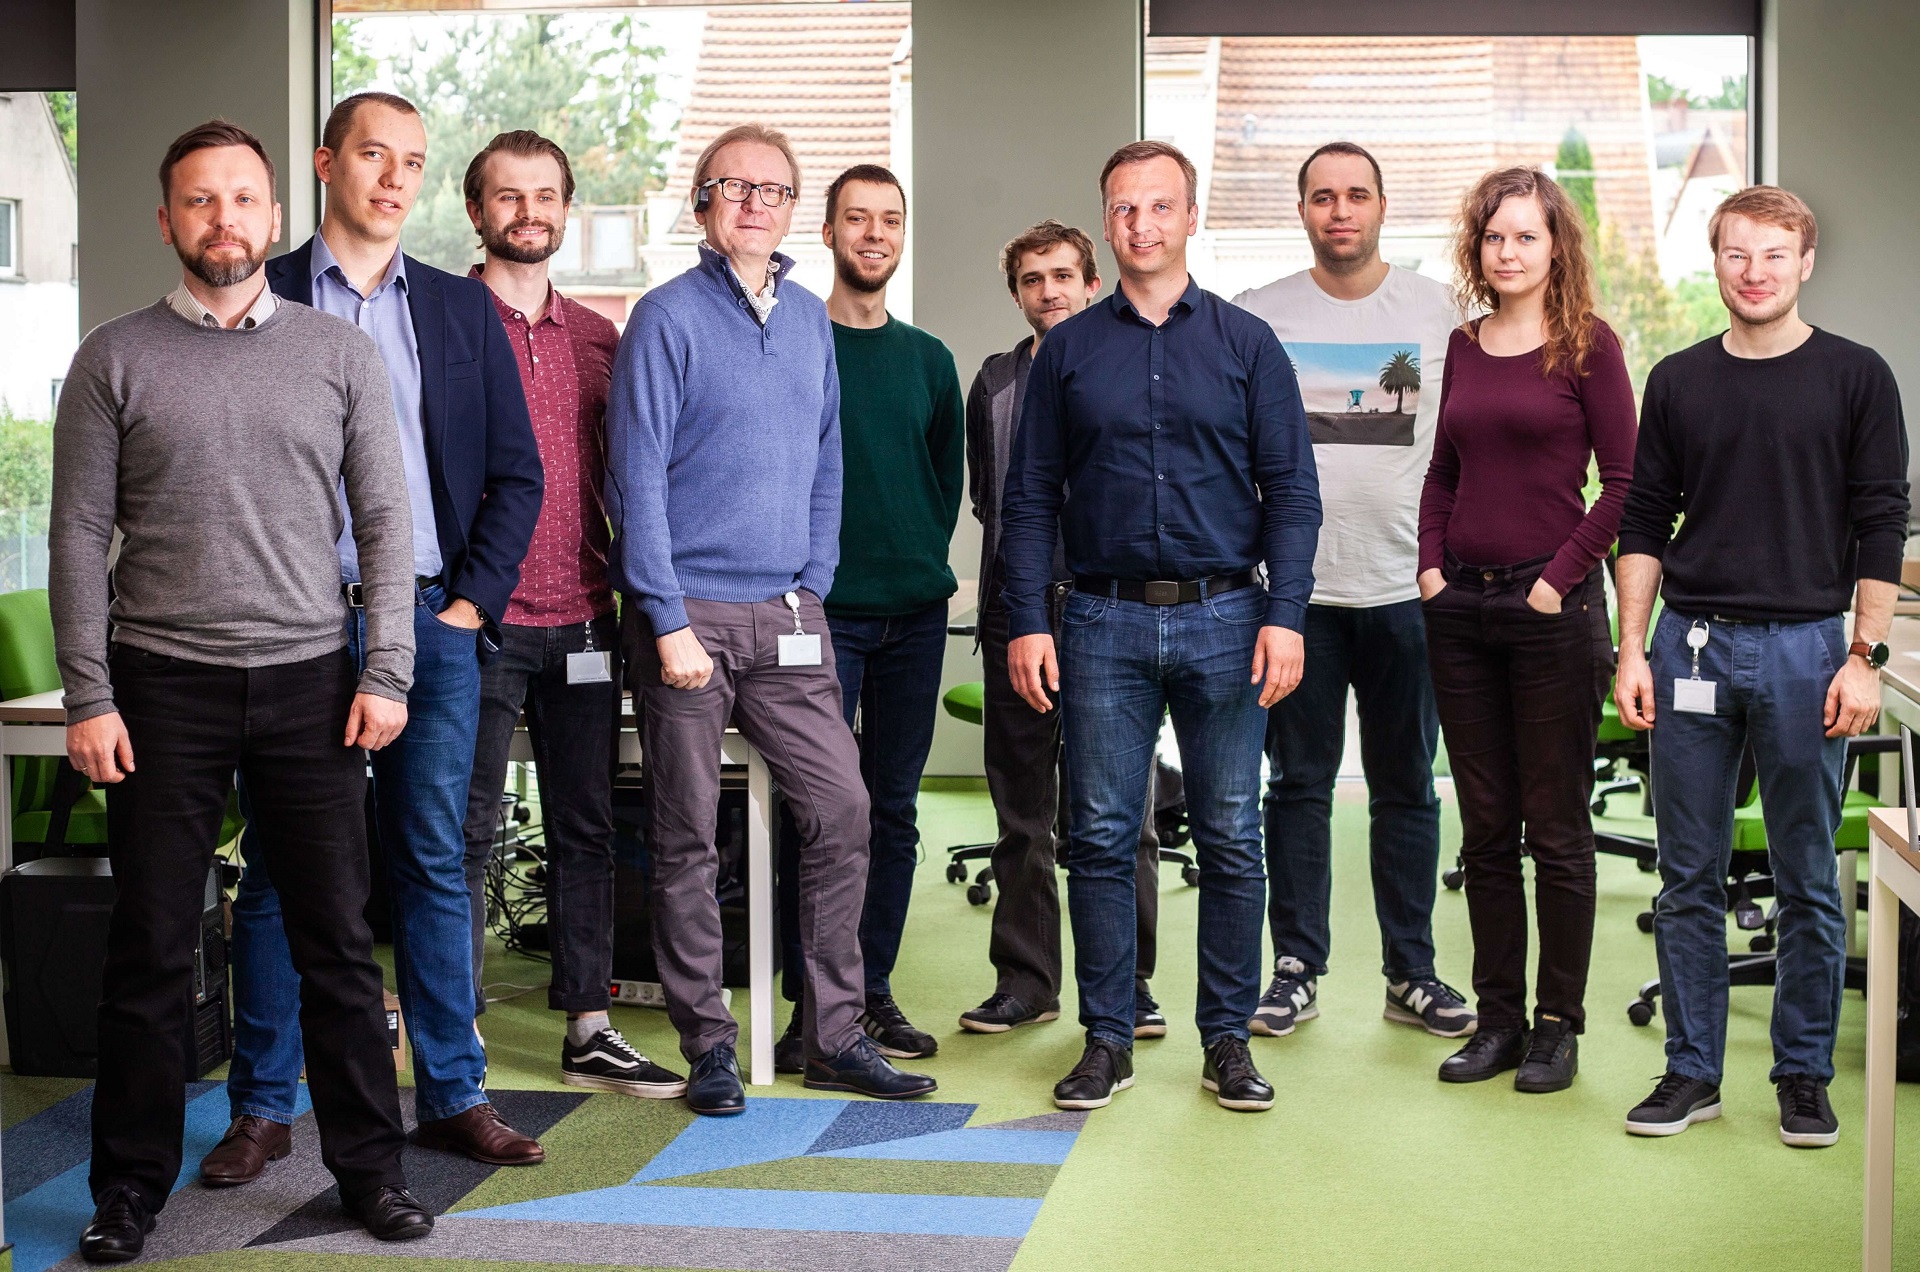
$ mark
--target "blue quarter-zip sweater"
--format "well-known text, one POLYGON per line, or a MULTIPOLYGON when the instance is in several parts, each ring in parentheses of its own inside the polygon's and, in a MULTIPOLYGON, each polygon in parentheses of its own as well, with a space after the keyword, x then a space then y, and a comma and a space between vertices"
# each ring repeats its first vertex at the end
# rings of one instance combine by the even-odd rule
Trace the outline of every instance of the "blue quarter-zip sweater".
MULTIPOLYGON (((641 606, 657 636, 688 626, 684 599, 750 602, 768 600, 798 586, 824 598, 831 588, 837 560, 842 480, 838 384, 830 322, 823 301, 790 280, 777 282, 777 302, 762 325, 723 256, 702 244, 699 264, 647 293, 634 305, 617 352, 606 417, 608 460, 605 497, 614 532, 611 568, 616 586, 641 606)), ((794 262, 776 253, 777 277, 784 279, 794 262)))

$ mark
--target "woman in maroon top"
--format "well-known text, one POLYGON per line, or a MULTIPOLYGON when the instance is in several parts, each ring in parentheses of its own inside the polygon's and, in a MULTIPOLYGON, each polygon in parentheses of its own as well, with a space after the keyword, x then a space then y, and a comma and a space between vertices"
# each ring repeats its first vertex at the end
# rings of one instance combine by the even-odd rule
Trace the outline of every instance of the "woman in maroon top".
POLYGON ((1631 474, 1636 427, 1634 397, 1618 340, 1593 313, 1593 286, 1580 214, 1549 176, 1523 166, 1488 173, 1464 199, 1455 261, 1467 296, 1488 314, 1453 333, 1445 366, 1434 454, 1424 487, 1419 518, 1419 575, 1433 684, 1459 802, 1479 1020, 1477 1034, 1439 1069, 1444 1081, 1481 1081, 1516 1068, 1515 1088, 1536 1093, 1566 1089, 1576 1072, 1595 906, 1594 851, 1588 805, 1597 725, 1612 663, 1601 562, 1615 539, 1631 474), (1520 861, 1532 857, 1540 945, 1533 1025, 1528 1027, 1525 975, 1529 924, 1520 861), (1589 510, 1582 493, 1595 458, 1604 492, 1589 510))

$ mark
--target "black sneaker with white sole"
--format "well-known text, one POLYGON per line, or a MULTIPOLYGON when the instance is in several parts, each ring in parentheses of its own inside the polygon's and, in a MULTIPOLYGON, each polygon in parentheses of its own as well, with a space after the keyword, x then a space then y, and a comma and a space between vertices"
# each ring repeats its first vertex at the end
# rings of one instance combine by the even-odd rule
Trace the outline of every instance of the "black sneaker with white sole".
POLYGON ((1135 1014, 1133 1033, 1136 1039, 1165 1037, 1168 1030, 1166 1019, 1144 980, 1137 980, 1135 1014))
POLYGON ((1402 982, 1388 982, 1383 1017, 1390 1021, 1418 1026, 1438 1037, 1455 1038, 1471 1035, 1477 1026, 1477 1017, 1460 993, 1436 978, 1428 977, 1402 982))
POLYGON ((1780 1112, 1780 1139, 1790 1147, 1815 1148, 1832 1146, 1839 1139, 1839 1125, 1829 1100, 1826 1084, 1810 1075, 1788 1073, 1775 1081, 1780 1112))
POLYGON ((673 1099, 685 1094, 687 1084, 684 1078, 652 1062, 629 1043, 615 1028, 599 1030, 586 1044, 577 1047, 570 1042, 563 1042, 562 1082, 568 1085, 651 1099, 673 1099))
POLYGON ((996 992, 978 1006, 961 1014, 959 1018, 960 1027, 970 1032, 991 1034, 1009 1031, 1021 1025, 1057 1020, 1060 1014, 1057 1006, 1047 1009, 1034 1008, 1015 995, 996 992))
POLYGON ((1662 1137, 1680 1134, 1694 1123, 1719 1118, 1722 1110, 1720 1092, 1717 1085, 1682 1074, 1669 1071, 1658 1082, 1651 1094, 1628 1112, 1625 1123, 1626 1133, 1637 1136, 1662 1137))
POLYGON ((1274 1089, 1260 1074, 1252 1061, 1248 1044, 1245 1040, 1229 1036, 1206 1048, 1201 1086, 1213 1094, 1221 1107, 1236 1111, 1265 1111, 1272 1108, 1274 1101, 1274 1089))
POLYGON ((930 1035, 914 1027, 901 1010, 891 995, 869 995, 866 1001, 866 1009, 860 1022, 864 1031, 883 1055, 891 1058, 914 1059, 932 1056, 938 1051, 937 1041, 930 1035))
POLYGON ((1277 1037, 1289 1035, 1299 1023, 1318 1016, 1316 979, 1301 959, 1284 955, 1275 960, 1273 979, 1249 1023, 1250 1032, 1261 1035, 1277 1037))
POLYGON ((1089 1039, 1079 1063, 1054 1087, 1053 1098, 1057 1107, 1069 1110, 1090 1110, 1104 1107, 1111 1103, 1113 1093, 1132 1087, 1134 1080, 1131 1051, 1103 1039, 1089 1039))
POLYGON ((1540 1094, 1557 1092, 1571 1087, 1578 1070, 1578 1039, 1571 1023, 1559 1016, 1541 1013, 1528 1038, 1527 1049, 1516 1071, 1514 1086, 1516 1091, 1540 1094))

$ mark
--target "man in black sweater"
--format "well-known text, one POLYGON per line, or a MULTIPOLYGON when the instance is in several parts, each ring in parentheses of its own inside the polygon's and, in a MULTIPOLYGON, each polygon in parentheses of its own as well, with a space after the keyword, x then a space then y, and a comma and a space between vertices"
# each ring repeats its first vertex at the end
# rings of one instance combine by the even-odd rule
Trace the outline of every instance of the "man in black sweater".
POLYGON ((1727 1013, 1725 893, 1737 769, 1745 746, 1755 757, 1778 907, 1778 963, 1772 1027, 1781 1139, 1791 1147, 1825 1147, 1837 1141, 1839 1128, 1826 1093, 1845 970, 1845 910, 1833 844, 1841 817, 1846 740, 1873 725, 1908 521, 1907 444, 1897 387, 1888 365, 1872 350, 1806 324, 1797 313, 1798 289, 1812 274, 1817 228, 1808 205, 1784 189, 1756 185, 1726 199, 1708 227, 1730 330, 1660 362, 1646 384, 1633 483, 1619 536, 1620 653, 1616 698, 1624 722, 1654 732, 1651 779, 1662 882, 1654 920, 1667 1035, 1667 1074, 1625 1121, 1628 1133, 1663 1137, 1718 1116, 1727 1013), (1667 601, 1647 655, 1647 623, 1656 590, 1667 601), (1842 617, 1854 588, 1852 646, 1842 617))

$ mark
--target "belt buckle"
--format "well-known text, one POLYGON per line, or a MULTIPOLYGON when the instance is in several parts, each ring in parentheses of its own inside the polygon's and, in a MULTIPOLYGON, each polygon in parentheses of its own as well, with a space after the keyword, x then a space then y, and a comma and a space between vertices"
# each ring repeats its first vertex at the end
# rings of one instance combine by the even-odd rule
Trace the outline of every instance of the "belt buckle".
POLYGON ((1180 585, 1178 581, 1157 580, 1145 582, 1143 588, 1143 600, 1147 605, 1166 606, 1177 605, 1180 601, 1180 585))
POLYGON ((349 606, 355 609, 365 609, 363 583, 359 582, 345 583, 343 586, 349 606))

